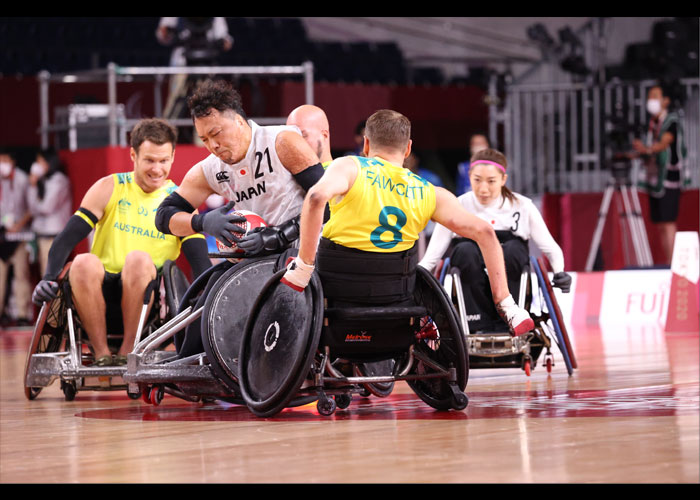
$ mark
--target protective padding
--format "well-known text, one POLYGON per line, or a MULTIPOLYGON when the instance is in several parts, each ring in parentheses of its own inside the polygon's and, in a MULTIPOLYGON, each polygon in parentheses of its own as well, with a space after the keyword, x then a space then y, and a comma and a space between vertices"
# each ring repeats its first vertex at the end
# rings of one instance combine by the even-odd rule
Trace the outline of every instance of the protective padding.
MULTIPOLYGON (((432 323, 437 329, 437 338, 418 340, 415 345, 415 350, 427 357, 434 363, 446 369, 454 367, 456 374, 455 385, 462 391, 466 388, 469 370, 468 354, 463 330, 457 318, 457 314, 451 301, 437 279, 425 269, 418 265, 417 272, 416 289, 414 294, 415 302, 426 308, 428 314, 423 320, 424 324, 432 323)), ((446 410, 453 407, 454 393, 447 378, 425 378, 409 380, 408 384, 425 403, 438 410, 446 410)), ((435 371, 425 363, 418 361, 412 371, 413 375, 425 376, 435 371)))
POLYGON ((547 277, 544 262, 531 257, 531 264, 536 273, 537 279, 555 331, 557 344, 564 360, 569 375, 573 374, 576 363, 565 326, 563 322, 563 318, 554 294, 552 286, 547 277))
POLYGON ((268 280, 274 274, 277 255, 263 258, 245 260, 227 270, 217 281, 210 290, 205 301, 202 316, 202 342, 213 372, 224 384, 238 393, 238 359, 244 328, 256 299, 268 280))
POLYGON ((245 328, 240 353, 240 387, 244 400, 251 411, 258 416, 268 416, 276 413, 286 406, 296 395, 311 368, 313 357, 318 345, 323 315, 323 296, 318 276, 314 273, 310 282, 303 292, 299 292, 279 282, 286 270, 281 270, 270 278, 257 299, 245 328))

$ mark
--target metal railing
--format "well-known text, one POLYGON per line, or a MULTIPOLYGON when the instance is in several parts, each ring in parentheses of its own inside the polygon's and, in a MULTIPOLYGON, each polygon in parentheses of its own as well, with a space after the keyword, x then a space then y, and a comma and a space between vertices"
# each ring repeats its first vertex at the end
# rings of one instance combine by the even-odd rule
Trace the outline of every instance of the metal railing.
MULTIPOLYGON (((527 196, 538 196, 544 193, 583 192, 601 192, 605 190, 611 175, 608 162, 613 145, 609 135, 615 127, 626 127, 626 142, 631 145, 632 139, 641 132, 643 138, 647 128, 646 96, 648 89, 655 83, 652 79, 639 82, 611 82, 604 85, 589 85, 581 83, 546 84, 519 84, 506 87, 505 96, 499 99, 495 92, 495 84, 491 84, 490 97, 489 134, 494 147, 504 152, 508 156, 509 184, 512 189, 527 196)), ((698 163, 700 159, 700 118, 699 114, 700 78, 688 78, 679 81, 685 94, 684 106, 679 110, 683 122, 687 152, 686 160, 693 174, 690 187, 699 188, 698 163)), ((634 179, 641 162, 634 160, 632 164, 631 174, 634 179)))
MULTIPOLYGON (((109 145, 118 145, 119 130, 129 130, 139 120, 130 120, 126 118, 120 118, 117 112, 117 87, 119 82, 133 82, 138 77, 154 77, 155 116, 162 117, 163 107, 162 85, 165 75, 268 75, 272 76, 287 75, 303 75, 305 88, 305 100, 307 104, 313 104, 313 94, 314 72, 313 63, 307 61, 297 66, 193 66, 171 67, 131 67, 121 66, 110 62, 105 69, 89 70, 71 73, 52 74, 45 70, 39 73, 40 126, 38 131, 41 137, 42 147, 49 147, 49 133, 69 131, 69 125, 50 123, 49 87, 53 83, 103 82, 107 84, 109 113, 105 125, 109 131, 109 145)), ((269 118, 257 117, 252 119, 260 124, 283 123, 287 118, 275 117, 269 118)), ((176 126, 192 126, 191 119, 170 119, 171 123, 176 126)), ((93 122, 89 124, 75 124, 74 127, 88 126, 93 127, 97 124, 93 122)))

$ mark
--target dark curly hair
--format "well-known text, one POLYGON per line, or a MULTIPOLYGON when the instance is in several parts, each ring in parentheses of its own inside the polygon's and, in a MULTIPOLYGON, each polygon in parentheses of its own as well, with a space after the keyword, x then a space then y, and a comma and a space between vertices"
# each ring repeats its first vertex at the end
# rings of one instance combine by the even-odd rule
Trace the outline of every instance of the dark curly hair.
POLYGON ((244 117, 246 116, 242 108, 242 100, 240 94, 228 82, 221 80, 205 80, 198 85, 192 94, 188 97, 187 102, 191 115, 193 119, 204 117, 209 115, 213 109, 222 112, 231 110, 244 117))

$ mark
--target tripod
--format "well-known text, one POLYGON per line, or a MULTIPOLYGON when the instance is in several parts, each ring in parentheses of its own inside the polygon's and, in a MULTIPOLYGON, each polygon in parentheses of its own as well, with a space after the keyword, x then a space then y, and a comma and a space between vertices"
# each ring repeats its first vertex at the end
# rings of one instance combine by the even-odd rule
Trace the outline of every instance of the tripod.
MULTIPOLYGON (((643 218, 637 190, 629 179, 629 165, 613 164, 613 173, 604 193, 598 220, 587 259, 585 270, 592 271, 604 227, 613 195, 618 192, 622 201, 622 207, 618 198, 618 211, 621 215, 621 225, 632 244, 635 264, 639 267, 650 267, 654 264, 643 218)), ((625 261, 628 266, 631 260, 627 240, 623 234, 623 243, 625 250, 625 261)))

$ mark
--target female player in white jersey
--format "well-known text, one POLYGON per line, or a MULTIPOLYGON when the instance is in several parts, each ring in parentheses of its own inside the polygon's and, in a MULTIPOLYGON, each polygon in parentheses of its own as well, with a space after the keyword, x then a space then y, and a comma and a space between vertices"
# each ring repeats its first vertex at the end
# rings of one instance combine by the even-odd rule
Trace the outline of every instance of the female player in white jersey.
MULTIPOLYGON (((518 297, 521 273, 529 261, 528 243, 531 239, 548 259, 554 272, 553 284, 566 292, 570 290, 571 278, 564 270, 564 258, 562 250, 551 235, 539 211, 530 199, 520 194, 512 192, 506 185, 507 177, 507 159, 502 153, 493 149, 485 149, 474 154, 471 159, 469 173, 472 190, 459 196, 458 200, 464 208, 492 225, 502 245, 509 287, 512 296, 518 297)), ((419 264, 431 272, 453 243, 450 265, 459 268, 471 332, 490 331, 499 327, 500 319, 491 300, 488 277, 484 270, 484 260, 478 247, 473 241, 461 238, 442 225, 437 225, 433 233, 425 254, 419 264)))

